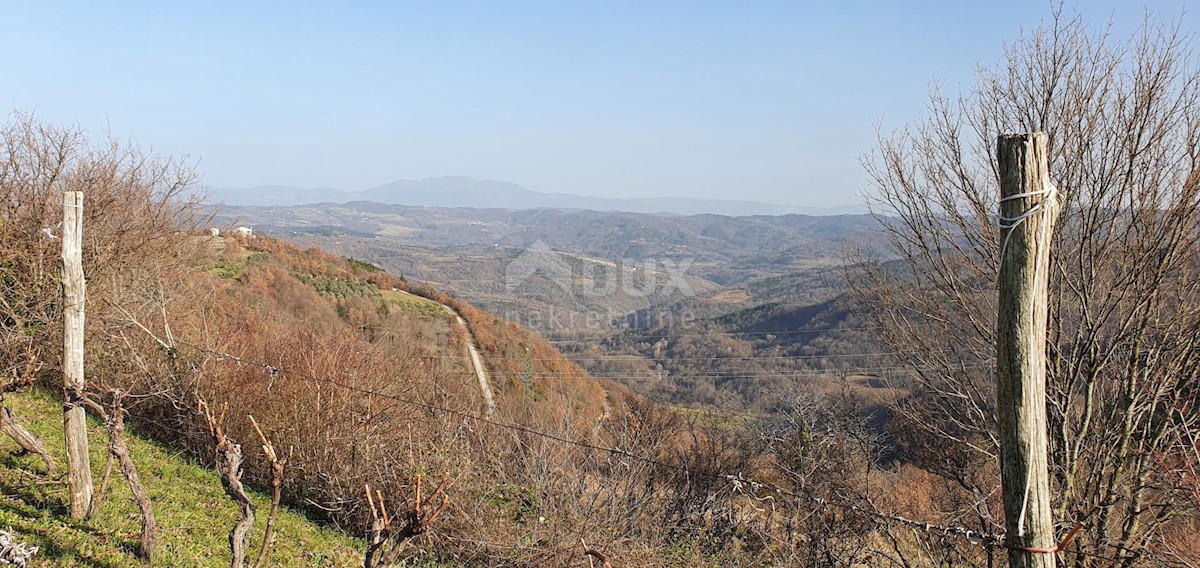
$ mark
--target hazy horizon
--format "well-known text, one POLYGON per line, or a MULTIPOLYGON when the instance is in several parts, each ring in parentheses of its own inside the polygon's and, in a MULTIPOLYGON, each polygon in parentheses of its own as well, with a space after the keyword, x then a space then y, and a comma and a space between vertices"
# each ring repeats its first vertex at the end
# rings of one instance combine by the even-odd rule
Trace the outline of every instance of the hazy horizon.
MULTIPOLYGON (((200 185, 211 189, 224 191, 233 190, 292 189, 308 191, 334 191, 350 194, 365 193, 375 189, 399 182, 418 182, 461 179, 476 182, 507 184, 511 184, 523 189, 547 195, 561 194, 584 197, 593 197, 610 199, 645 199, 649 200, 660 199, 668 200, 677 199, 701 199, 717 201, 736 201, 759 202, 767 204, 792 205, 756 199, 740 198, 736 196, 718 197, 699 197, 683 195, 671 195, 667 194, 643 196, 602 196, 576 192, 558 191, 537 191, 507 180, 483 178, 478 178, 471 176, 445 175, 408 179, 398 179, 387 182, 366 187, 349 188, 326 186, 315 187, 309 186, 298 186, 278 184, 265 184, 253 186, 229 187, 220 187, 205 183, 200 185)), ((830 207, 838 207, 848 205, 856 205, 857 201, 845 204, 836 204, 830 207)))
MULTIPOLYGON (((77 123, 88 130, 197 160, 205 185, 223 188, 286 186, 356 191, 403 179, 457 176, 510 182, 534 191, 613 198, 664 197, 747 200, 788 205, 837 206, 858 203, 868 184, 857 158, 874 147, 875 129, 894 130, 921 118, 931 81, 952 93, 971 87, 974 68, 998 61, 1004 44, 1052 15, 1052 2, 1025 0, 1006 4, 933 3, 915 7, 882 2, 804 6, 793 2, 634 2, 382 3, 328 6, 301 4, 182 4, 130 3, 117 7, 73 1, 55 6, 24 2, 6 9, 8 29, 0 44, 13 55, 0 79, 10 107, 56 123, 77 123)), ((1150 9, 1161 20, 1180 21, 1185 33, 1197 27, 1183 0, 1160 0, 1144 3, 1098 0, 1072 6, 1095 28, 1112 20, 1116 34, 1128 33, 1150 9)))

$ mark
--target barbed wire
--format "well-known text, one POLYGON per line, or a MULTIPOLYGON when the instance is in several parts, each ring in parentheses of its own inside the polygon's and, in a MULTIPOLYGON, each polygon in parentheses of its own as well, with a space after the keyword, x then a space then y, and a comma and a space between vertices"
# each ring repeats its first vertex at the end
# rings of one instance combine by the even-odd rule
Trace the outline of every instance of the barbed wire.
MULTIPOLYGON (((912 371, 912 368, 896 367, 889 368, 833 369, 825 371, 815 370, 799 370, 795 372, 785 372, 750 374, 744 373, 730 374, 704 373, 696 374, 681 372, 673 372, 661 378, 678 378, 727 381, 745 379, 808 379, 825 378, 838 375, 852 375, 866 377, 889 376, 893 373, 912 371)), ((575 378, 585 375, 595 378, 618 380, 626 379, 631 380, 655 377, 655 370, 647 370, 646 374, 605 374, 582 371, 578 373, 536 373, 536 378, 553 379, 575 378)), ((957 366, 952 369, 957 372, 967 370, 991 369, 991 366, 957 366)), ((523 374, 518 370, 509 373, 513 375, 523 374)), ((928 372, 936 369, 922 369, 928 372)))
MULTIPOLYGON (((448 414, 509 430, 593 451, 621 456, 651 466, 688 474, 696 473, 689 467, 662 461, 623 449, 569 438, 535 429, 524 425, 486 417, 470 412, 369 389, 266 363, 176 339, 176 343, 216 357, 217 361, 228 360, 243 364, 260 367, 272 378, 283 375, 328 385, 354 392, 440 413, 448 414)), ((1004 534, 927 522, 881 511, 872 504, 871 509, 852 503, 845 503, 803 494, 770 483, 749 479, 739 475, 727 474, 719 477, 729 484, 732 490, 747 494, 746 488, 750 489, 748 496, 762 502, 757 491, 767 491, 796 499, 808 501, 822 507, 827 506, 852 512, 882 521, 897 523, 926 533, 963 538, 968 542, 995 549, 1009 548, 1004 534)), ((1064 548, 1055 552, 1075 554, 1113 562, 1121 561, 1120 557, 1108 557, 1098 554, 1064 548)), ((1188 563, 1160 560, 1167 565, 1188 568, 1188 563)))
MULTIPOLYGON (((589 357, 574 357, 568 352, 558 357, 490 357, 488 359, 504 361, 554 361, 567 358, 573 361, 618 361, 624 358, 635 358, 642 361, 661 362, 690 361, 727 361, 768 360, 811 360, 853 358, 913 356, 910 352, 884 352, 842 353, 819 355, 732 356, 684 357, 650 357, 634 353, 616 353, 607 356, 589 357)), ((466 355, 424 355, 423 358, 453 359, 470 358, 466 355)), ((961 353, 961 350, 947 350, 922 351, 921 354, 940 354, 961 353)))
MULTIPOLYGON (((668 339, 686 337, 707 337, 711 336, 732 337, 784 336, 819 333, 874 331, 885 329, 886 326, 836 326, 821 328, 813 328, 798 330, 752 331, 740 332, 725 332, 721 331, 705 332, 671 333, 658 333, 642 336, 638 332, 643 330, 613 328, 614 333, 606 335, 601 334, 591 335, 567 335, 546 337, 547 341, 559 343, 612 339, 638 339, 642 340, 657 339, 668 339)), ((923 325, 919 327, 933 327, 930 325, 923 325)))
MULTIPOLYGON (((176 342, 201 352, 215 355, 218 361, 223 360, 260 367, 270 376, 288 375, 307 381, 316 382, 436 412, 440 412, 586 449, 621 456, 653 466, 689 474, 694 472, 688 467, 661 461, 622 449, 564 437, 519 424, 487 418, 474 413, 389 394, 328 379, 212 349, 177 339, 176 342)), ((737 475, 723 475, 722 479, 729 483, 732 489, 746 495, 744 488, 751 488, 750 498, 763 501, 755 492, 762 490, 811 502, 819 506, 828 506, 854 512, 878 520, 897 523, 930 534, 960 537, 972 543, 998 549, 1011 548, 1003 534, 926 522, 880 511, 872 505, 873 510, 851 503, 844 503, 803 494, 769 483, 756 481, 737 475)), ((1057 547, 1054 552, 1080 555, 1113 563, 1123 560, 1125 556, 1110 557, 1100 554, 1057 547)), ((1195 568, 1186 562, 1156 559, 1159 563, 1182 568, 1195 568)))
MULTIPOLYGON (((667 339, 691 337, 708 337, 712 336, 729 337, 787 336, 801 334, 855 332, 885 330, 890 326, 840 326, 787 330, 755 331, 724 331, 673 333, 656 332, 648 335, 640 334, 651 330, 613 327, 608 329, 607 333, 550 335, 541 337, 547 341, 558 343, 566 343, 586 341, 667 339)), ((393 329, 390 325, 378 324, 367 324, 357 326, 364 329, 393 329)), ((947 325, 913 324, 909 327, 920 329, 945 328, 947 325)), ((438 303, 436 300, 413 294, 423 300, 438 303)), ((520 321, 503 320, 512 323, 523 325, 520 321)), ((694 321, 707 321, 712 318, 707 319, 694 321)), ((530 313, 527 309, 522 313, 530 313)))
MULTIPOLYGON (((616 373, 606 373, 584 369, 579 372, 536 373, 537 378, 572 378, 584 373, 591 377, 617 380, 626 379, 644 379, 665 371, 666 376, 679 378, 724 380, 757 379, 826 378, 839 375, 847 378, 851 376, 888 378, 897 375, 904 375, 915 372, 934 372, 948 370, 958 373, 976 370, 991 370, 995 365, 985 364, 959 365, 941 366, 928 365, 916 366, 877 366, 873 367, 857 366, 852 367, 846 366, 817 369, 809 368, 787 369, 765 369, 758 371, 750 369, 694 371, 644 368, 644 374, 634 374, 632 370, 616 373)), ((519 358, 485 358, 489 361, 526 361, 519 358)), ((446 359, 469 361, 468 358, 450 357, 446 359)), ((439 356, 432 359, 443 360, 439 356)))

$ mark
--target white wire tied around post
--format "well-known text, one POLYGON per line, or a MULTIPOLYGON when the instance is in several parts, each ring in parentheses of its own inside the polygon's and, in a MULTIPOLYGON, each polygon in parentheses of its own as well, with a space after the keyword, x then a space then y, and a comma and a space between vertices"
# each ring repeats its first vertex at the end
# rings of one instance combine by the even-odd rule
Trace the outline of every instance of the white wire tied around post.
MULTIPOLYGON (((1044 198, 1022 213, 1014 217, 1006 217, 1001 214, 998 218, 998 227, 1003 231, 1007 231, 1004 235, 997 269, 1004 262, 1008 244, 1013 233, 1019 225, 1029 218, 1042 212, 1052 204, 1056 203, 1058 196, 1058 191, 1055 185, 1048 179, 1043 179, 1043 186, 1041 190, 1018 193, 1000 198, 1000 204, 1030 197, 1044 196, 1044 198)), ((1031 489, 1032 477, 1033 447, 1030 443, 1026 463, 1029 469, 1026 473, 1026 482, 1021 509, 1017 525, 1019 537, 1024 537, 1025 529, 1025 523, 1031 489)), ((1034 288, 1039 289, 1038 283, 1042 276, 1041 271, 1036 271, 1034 275, 1034 288)), ((1048 230, 1043 225, 1042 230, 1048 230)))
POLYGON ((1041 212, 1057 199, 1058 193, 1056 186, 1046 179, 1041 190, 1020 193, 1000 198, 1000 204, 1029 197, 1045 196, 1043 199, 1016 217, 1006 217, 1001 214, 998 218, 998 228, 1005 232, 998 263, 1004 263, 1007 247, 1012 234, 1019 225, 1027 219, 1041 212))

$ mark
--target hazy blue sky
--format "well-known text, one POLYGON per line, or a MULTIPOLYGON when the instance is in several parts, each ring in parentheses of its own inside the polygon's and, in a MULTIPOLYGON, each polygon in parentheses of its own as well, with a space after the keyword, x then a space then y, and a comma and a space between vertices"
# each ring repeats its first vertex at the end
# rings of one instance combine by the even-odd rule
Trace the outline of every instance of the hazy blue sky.
MULTIPOLYGON (((430 2, 154 2, 137 3, 5 1, 2 5, 0 88, 3 103, 54 122, 73 122, 168 153, 198 158, 205 183, 219 188, 274 184, 360 190, 397 179, 460 175, 511 181, 535 190, 610 196, 676 196, 719 197, 817 205, 852 204, 866 183, 856 157, 873 146, 875 123, 894 128, 921 116, 929 82, 938 79, 952 90, 969 84, 973 66, 998 60, 1004 43, 1051 14, 1051 1, 833 2, 686 1, 430 2)), ((1127 30, 1140 20, 1146 6, 1173 21, 1183 14, 1186 1, 1081 0, 1075 6, 1094 25, 1113 19, 1127 30)), ((1184 29, 1197 29, 1197 14, 1183 15, 1184 29)))

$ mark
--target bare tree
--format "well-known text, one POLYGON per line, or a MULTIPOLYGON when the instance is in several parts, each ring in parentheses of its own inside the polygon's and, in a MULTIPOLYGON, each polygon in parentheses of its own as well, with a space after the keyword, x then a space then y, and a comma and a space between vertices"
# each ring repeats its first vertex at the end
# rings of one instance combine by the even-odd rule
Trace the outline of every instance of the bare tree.
POLYGON ((829 396, 812 394, 794 386, 790 392, 780 392, 771 405, 771 414, 754 424, 754 432, 779 485, 789 492, 766 498, 771 492, 751 487, 737 490, 756 500, 756 506, 773 511, 785 546, 787 564, 801 566, 853 565, 880 562, 883 552, 872 546, 880 528, 877 519, 870 515, 871 479, 883 442, 862 417, 866 414, 846 392, 829 396))
MULTIPOLYGON (((197 175, 186 162, 160 157, 114 140, 93 144, 86 132, 76 126, 60 127, 45 123, 30 114, 14 113, 0 125, 0 345, 1 355, 16 359, 11 349, 23 345, 12 338, 34 338, 35 348, 60 344, 62 303, 56 299, 59 285, 58 252, 61 235, 61 208, 63 191, 84 191, 87 195, 84 223, 83 260, 88 282, 89 307, 99 311, 89 313, 88 334, 101 324, 103 302, 126 288, 132 280, 145 279, 147 263, 184 262, 189 238, 185 232, 201 220, 196 213, 197 197, 188 192, 197 175)), ((47 369, 56 369, 58 364, 47 360, 47 369)), ((41 349, 45 355, 57 350, 41 349)))
POLYGON ((1000 245, 997 221, 998 176, 994 144, 1000 133, 1043 130, 1050 136, 1050 172, 1064 202, 1051 254, 1051 321, 1048 342, 1048 397, 1054 513, 1062 535, 1079 520, 1087 525, 1062 558, 1079 567, 1105 562, 1070 550, 1111 558, 1125 566, 1152 561, 1162 533, 1184 529, 1179 516, 1197 517, 1196 503, 1177 498, 1157 472, 1156 459, 1182 459, 1181 433, 1196 431, 1200 413, 1186 403, 1200 378, 1200 224, 1200 72, 1187 37, 1176 27, 1147 20, 1132 37, 1116 40, 1108 30, 1092 30, 1080 17, 1069 17, 1059 8, 1052 21, 1008 44, 1004 62, 978 70, 975 87, 954 98, 933 90, 926 119, 895 133, 881 133, 877 152, 863 159, 875 190, 873 207, 900 260, 862 263, 851 275, 867 316, 882 326, 881 339, 909 359, 913 394, 899 409, 912 425, 947 443, 963 463, 939 472, 956 478, 982 523, 996 515, 988 497, 995 475, 971 473, 996 461, 993 348, 996 308, 995 282, 1000 245))

